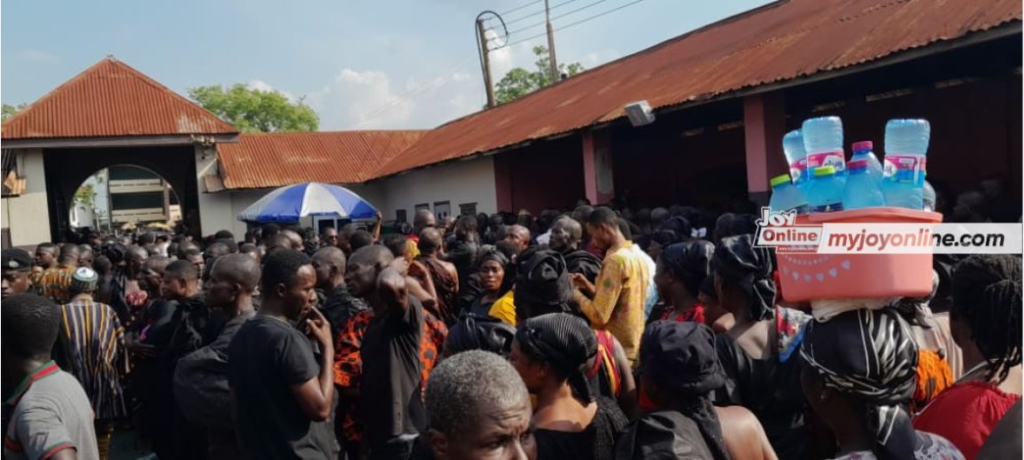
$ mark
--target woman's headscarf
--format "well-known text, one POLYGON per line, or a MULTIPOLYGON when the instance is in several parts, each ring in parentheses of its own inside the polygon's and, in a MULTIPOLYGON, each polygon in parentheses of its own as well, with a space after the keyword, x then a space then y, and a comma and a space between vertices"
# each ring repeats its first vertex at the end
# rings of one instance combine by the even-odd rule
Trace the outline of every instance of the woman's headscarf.
POLYGON ((594 400, 585 375, 587 361, 596 355, 598 346, 595 334, 584 319, 565 313, 553 313, 529 319, 519 325, 516 334, 516 339, 522 352, 534 360, 546 363, 552 367, 560 377, 566 378, 574 396, 586 405, 594 400))
POLYGON ((657 321, 648 326, 641 340, 640 359, 640 373, 648 375, 660 389, 677 396, 685 407, 675 408, 696 422, 706 443, 716 459, 730 459, 724 443, 721 426, 711 400, 712 392, 725 385, 725 374, 719 362, 711 329, 705 325, 691 322, 657 321))
POLYGON ((687 291, 693 296, 697 297, 701 285, 708 276, 710 268, 710 262, 716 249, 712 243, 701 240, 672 244, 663 250, 660 261, 667 272, 682 282, 687 291))
POLYGON ((909 415, 903 408, 915 391, 918 349, 909 326, 893 309, 873 310, 861 309, 842 313, 827 322, 812 321, 808 324, 800 354, 804 361, 821 376, 826 387, 858 399, 866 408, 865 421, 868 432, 874 436, 875 447, 871 450, 880 460, 914 458, 916 437, 909 415))
POLYGON ((516 273, 507 276, 515 276, 515 282, 516 288, 514 302, 517 306, 529 306, 533 311, 532 316, 547 313, 569 311, 568 303, 572 298, 572 285, 570 281, 565 260, 558 252, 551 250, 537 250, 529 249, 521 254, 516 269, 516 273))
POLYGON ((508 358, 511 352, 512 343, 517 329, 499 320, 489 317, 483 317, 471 314, 466 314, 459 318, 457 322, 449 331, 445 344, 444 349, 451 355, 470 350, 482 350, 492 352, 508 358))
POLYGON ((776 286, 772 278, 773 265, 771 261, 770 251, 766 248, 755 247, 753 243, 753 235, 745 234, 722 239, 715 250, 711 265, 713 271, 725 284, 736 285, 748 296, 750 313, 755 321, 772 318, 774 313, 776 286))
POLYGON ((502 267, 504 274, 503 280, 497 296, 503 295, 513 286, 515 275, 512 271, 513 268, 509 259, 504 253, 493 246, 488 245, 480 249, 476 266, 476 272, 487 261, 492 260, 496 262, 502 267))

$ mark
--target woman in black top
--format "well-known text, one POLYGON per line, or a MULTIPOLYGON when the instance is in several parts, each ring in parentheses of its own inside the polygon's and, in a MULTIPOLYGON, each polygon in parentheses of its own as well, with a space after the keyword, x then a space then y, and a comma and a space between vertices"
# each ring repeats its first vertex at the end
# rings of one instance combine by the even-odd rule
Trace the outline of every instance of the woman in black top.
POLYGON ((479 316, 489 316, 493 304, 511 289, 514 279, 509 259, 500 251, 496 249, 485 247, 479 257, 477 264, 477 272, 481 294, 471 303, 470 313, 479 316))
POLYGON ((795 354, 803 337, 801 329, 810 317, 798 311, 775 306, 776 287, 772 278, 773 264, 768 250, 754 246, 752 234, 723 238, 715 251, 711 264, 717 296, 721 306, 734 316, 735 324, 727 332, 716 337, 716 349, 726 376, 725 386, 716 391, 715 404, 719 406, 739 405, 747 408, 757 416, 780 459, 804 458, 808 434, 803 420, 808 405, 799 385, 799 369, 795 354))
POLYGON ((519 325, 513 347, 511 361, 529 390, 537 399, 533 420, 537 429, 535 435, 539 459, 613 459, 615 441, 629 423, 614 401, 605 397, 593 398, 584 373, 587 361, 597 353, 597 342, 593 332, 583 319, 564 313, 553 313, 529 319, 519 325))

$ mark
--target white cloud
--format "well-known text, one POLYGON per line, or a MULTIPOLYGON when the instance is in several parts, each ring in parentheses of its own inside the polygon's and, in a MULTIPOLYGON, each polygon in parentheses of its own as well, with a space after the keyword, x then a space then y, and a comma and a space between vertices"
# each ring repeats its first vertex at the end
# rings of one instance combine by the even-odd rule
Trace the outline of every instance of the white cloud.
POLYGON ((430 128, 477 110, 482 107, 482 103, 475 103, 482 95, 482 84, 465 70, 459 69, 424 82, 409 77, 404 85, 395 83, 386 72, 372 70, 360 71, 346 68, 341 71, 330 84, 309 95, 308 102, 320 114, 322 130, 355 129, 413 129, 430 128))
POLYGON ((45 64, 56 63, 58 60, 57 56, 44 51, 33 49, 23 49, 18 52, 18 57, 23 60, 28 62, 40 64, 45 64))
POLYGON ((291 93, 275 88, 265 81, 254 79, 247 82, 245 86, 249 89, 264 92, 273 92, 275 91, 280 93, 287 97, 290 101, 294 101, 297 99, 291 93))

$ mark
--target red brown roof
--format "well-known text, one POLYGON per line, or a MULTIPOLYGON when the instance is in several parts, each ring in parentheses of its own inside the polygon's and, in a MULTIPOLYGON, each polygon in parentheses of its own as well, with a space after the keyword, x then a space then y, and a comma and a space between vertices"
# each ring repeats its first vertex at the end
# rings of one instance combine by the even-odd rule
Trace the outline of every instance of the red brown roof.
POLYGON ((239 130, 213 114, 115 58, 107 57, 44 96, 3 124, 2 140, 112 137, 202 134, 236 134, 239 130))
POLYGON ((237 143, 218 145, 221 178, 225 188, 233 189, 277 187, 297 183, 311 181, 330 183, 358 183, 370 179, 373 173, 386 161, 405 150, 423 136, 426 131, 349 131, 345 132, 317 132, 240 134, 237 143))
POLYGON ((951 40, 1022 19, 1021 0, 783 0, 719 22, 594 69, 507 104, 452 121, 427 133, 417 144, 385 165, 376 176, 385 176, 421 166, 485 152, 614 120, 624 116, 623 105, 639 100, 647 100, 654 109, 711 99, 743 89, 791 80, 861 64, 940 41, 951 40))

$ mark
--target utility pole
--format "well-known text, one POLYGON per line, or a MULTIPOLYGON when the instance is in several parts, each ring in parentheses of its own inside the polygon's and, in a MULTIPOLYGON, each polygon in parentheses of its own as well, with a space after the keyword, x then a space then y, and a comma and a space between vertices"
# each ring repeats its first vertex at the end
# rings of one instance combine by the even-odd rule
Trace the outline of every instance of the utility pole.
POLYGON ((495 107, 495 98, 489 62, 489 53, 488 40, 486 36, 484 22, 483 18, 478 16, 476 23, 478 35, 479 51, 481 53, 482 65, 487 101, 487 108, 495 107))
POLYGON ((559 80, 559 76, 556 57, 553 30, 550 20, 549 0, 545 0, 545 10, 546 26, 548 46, 551 84, 555 83, 559 80))

